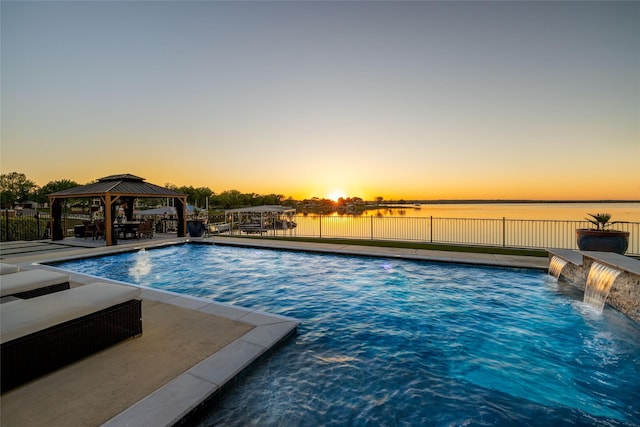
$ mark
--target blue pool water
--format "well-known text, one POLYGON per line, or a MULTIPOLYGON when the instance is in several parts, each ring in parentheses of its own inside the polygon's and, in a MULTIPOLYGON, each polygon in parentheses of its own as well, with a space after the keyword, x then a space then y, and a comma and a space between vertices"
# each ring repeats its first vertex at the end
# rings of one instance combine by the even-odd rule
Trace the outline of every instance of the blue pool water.
POLYGON ((60 268, 268 311, 302 320, 298 334, 240 379, 205 416, 200 425, 312 426, 543 425, 598 425, 615 426, 640 425, 640 327, 610 307, 600 314, 581 302, 582 293, 540 271, 429 263, 415 261, 203 245, 181 245, 171 247, 56 264, 60 268))

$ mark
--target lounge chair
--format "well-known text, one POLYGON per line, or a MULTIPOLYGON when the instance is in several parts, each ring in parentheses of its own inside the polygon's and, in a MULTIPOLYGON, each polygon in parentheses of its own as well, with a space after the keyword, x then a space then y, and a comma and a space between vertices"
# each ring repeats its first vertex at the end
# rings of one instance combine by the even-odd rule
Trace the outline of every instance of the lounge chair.
POLYGON ((99 351, 127 338, 140 335, 142 331, 140 289, 127 286, 98 282, 27 300, 16 300, 0 304, 0 348, 1 388, 3 392, 99 351))
POLYGON ((69 289, 69 275, 52 271, 40 269, 34 270, 26 270, 4 275, 0 280, 0 297, 12 296, 18 298, 24 299, 33 298, 38 296, 69 289))
POLYGON ((0 275, 15 273, 20 271, 20 267, 19 267, 15 265, 3 263, 0 263, 0 275))

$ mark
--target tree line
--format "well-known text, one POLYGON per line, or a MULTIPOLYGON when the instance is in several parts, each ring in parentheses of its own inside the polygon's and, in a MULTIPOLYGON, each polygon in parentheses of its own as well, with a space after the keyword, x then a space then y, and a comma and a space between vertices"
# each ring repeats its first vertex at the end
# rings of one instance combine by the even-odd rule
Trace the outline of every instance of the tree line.
MULTIPOLYGON (((265 205, 278 205, 296 202, 291 199, 286 199, 282 194, 274 194, 262 195, 255 193, 243 193, 237 190, 228 190, 217 194, 207 187, 179 186, 165 183, 165 187, 186 195, 188 203, 203 208, 207 206, 212 209, 230 209, 242 207, 265 205)), ((37 202, 41 205, 48 202, 48 195, 55 192, 64 190, 82 185, 72 180, 66 179, 51 181, 41 187, 37 185, 24 174, 18 171, 0 175, 0 205, 5 209, 11 209, 16 205, 31 201, 37 202)))

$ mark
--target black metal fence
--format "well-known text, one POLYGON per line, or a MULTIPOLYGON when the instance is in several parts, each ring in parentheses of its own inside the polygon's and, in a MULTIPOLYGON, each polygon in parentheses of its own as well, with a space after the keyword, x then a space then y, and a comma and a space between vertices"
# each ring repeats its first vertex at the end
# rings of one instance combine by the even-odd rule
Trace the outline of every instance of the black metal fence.
MULTIPOLYGON (((29 241, 51 238, 49 227, 50 219, 50 214, 29 209, 15 210, 5 210, 1 211, 0 220, 0 241, 4 242, 11 241, 29 241)), ((81 216, 65 214, 62 218, 63 229, 67 232, 66 236, 72 236, 74 227, 82 224, 82 219, 88 219, 81 216)))
MULTIPOLYGON (((273 232, 293 237, 342 238, 408 241, 531 248, 554 248, 577 249, 575 234, 576 228, 589 228, 590 224, 586 221, 493 219, 417 217, 336 216, 304 216, 298 215, 292 219, 298 224, 295 229, 273 232)), ((35 240, 51 237, 48 233, 49 213, 39 212, 32 210, 12 211, 4 210, 0 219, 0 241, 35 240)), ((640 221, 616 224, 616 229, 630 232, 628 255, 640 255, 640 221)), ((62 214, 63 229, 68 237, 74 236, 74 227, 82 224, 82 220, 89 219, 89 215, 62 214)), ((170 226, 173 222, 157 222, 165 228, 157 231, 170 232, 176 229, 170 226)), ((232 230, 231 233, 240 233, 240 230, 232 230)))
MULTIPOLYGON (((590 228, 591 224, 586 221, 509 219, 505 218, 493 219, 419 217, 336 216, 298 216, 293 218, 297 225, 295 229, 288 231, 278 231, 274 233, 297 237, 369 239, 370 240, 395 240, 404 241, 526 248, 552 248, 577 249, 576 236, 576 228, 590 228)), ((628 255, 640 255, 640 222, 616 223, 615 229, 630 232, 628 255)))

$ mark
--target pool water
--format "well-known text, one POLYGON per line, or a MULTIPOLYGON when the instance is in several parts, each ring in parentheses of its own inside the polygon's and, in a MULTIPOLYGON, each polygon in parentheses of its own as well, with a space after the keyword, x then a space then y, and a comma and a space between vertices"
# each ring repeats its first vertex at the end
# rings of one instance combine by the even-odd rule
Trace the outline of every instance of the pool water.
POLYGON ((298 334, 236 381, 232 389, 214 404, 199 425, 315 426, 538 425, 640 425, 640 327, 608 306, 601 314, 581 302, 582 293, 540 271, 443 264, 393 259, 190 244, 55 264, 60 268, 267 311, 301 319, 298 334))

